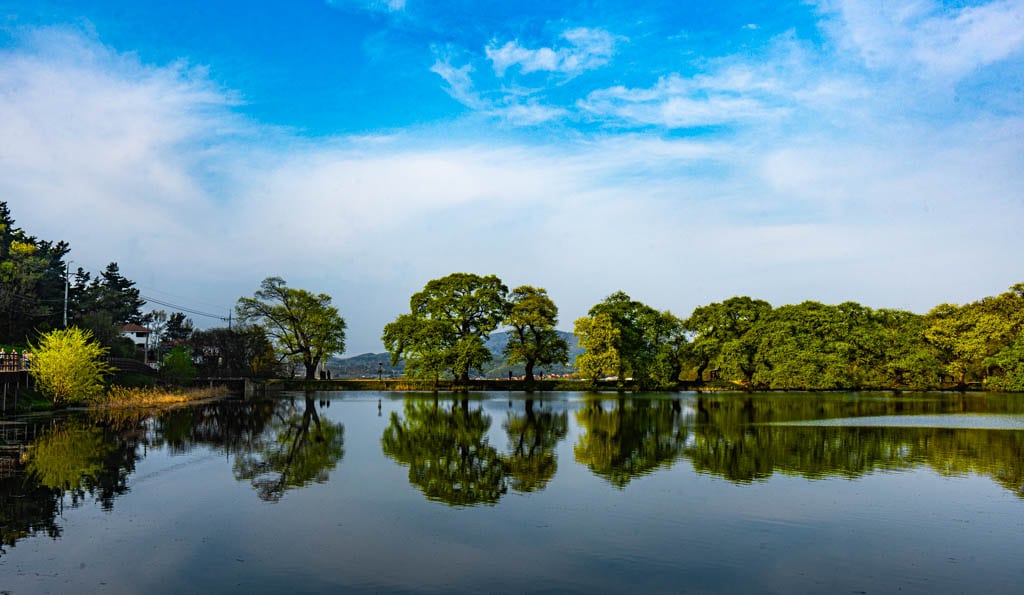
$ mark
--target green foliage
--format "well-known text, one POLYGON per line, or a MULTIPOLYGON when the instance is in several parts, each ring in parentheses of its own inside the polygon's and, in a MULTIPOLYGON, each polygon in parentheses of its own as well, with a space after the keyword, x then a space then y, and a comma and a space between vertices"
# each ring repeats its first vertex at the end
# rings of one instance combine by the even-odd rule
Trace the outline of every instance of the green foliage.
POLYGON ((684 324, 687 329, 696 335, 688 352, 688 359, 696 368, 697 382, 704 381, 703 374, 709 367, 716 367, 726 374, 751 382, 754 373, 756 350, 756 343, 748 334, 761 318, 771 312, 771 305, 765 301, 744 296, 730 298, 720 303, 714 303, 696 308, 684 324))
POLYGON ((579 345, 586 351, 576 358, 576 365, 581 376, 595 383, 604 376, 616 373, 621 368, 619 350, 621 332, 614 324, 610 315, 606 314, 578 318, 574 324, 574 333, 578 339, 579 345))
POLYGON ((269 277, 261 283, 261 289, 251 298, 239 298, 236 308, 240 321, 260 326, 271 339, 281 359, 296 358, 304 365, 306 379, 313 379, 319 363, 332 354, 344 352, 346 322, 331 304, 331 297, 325 294, 313 294, 305 290, 289 288, 284 280, 278 277, 269 277))
POLYGON ((184 385, 190 383, 196 376, 196 367, 192 360, 192 354, 190 349, 182 347, 175 347, 166 354, 163 359, 160 371, 161 378, 167 382, 177 385, 184 385))
POLYGON ((988 365, 998 368, 1000 373, 989 378, 989 387, 995 390, 1006 391, 1024 392, 1024 335, 1019 335, 1013 342, 1005 346, 986 361, 988 365))
POLYGON ((52 331, 41 336, 37 345, 31 347, 32 359, 30 372, 35 380, 40 391, 52 398, 53 403, 57 405, 94 398, 102 394, 104 376, 110 372, 110 368, 102 359, 108 351, 96 342, 89 331, 72 327, 67 329, 52 331))
POLYGON ((928 341, 937 351, 945 373, 952 377, 961 387, 971 380, 984 381, 988 373, 987 365, 997 353, 1016 340, 1024 323, 1024 284, 1017 284, 1001 295, 987 298, 961 306, 942 304, 934 308, 927 316, 928 325, 924 334, 928 341))
POLYGON ((193 353, 201 360, 198 370, 204 377, 273 377, 279 368, 273 346, 262 328, 253 326, 237 326, 233 328, 216 328, 194 331, 189 340, 189 345, 193 353))
POLYGON ((555 329, 558 313, 557 307, 547 294, 546 289, 527 286, 519 286, 512 291, 509 301, 508 314, 504 322, 512 328, 505 352, 510 366, 522 363, 526 366, 525 375, 527 381, 532 383, 534 366, 568 362, 569 348, 567 342, 559 336, 555 329))
POLYGON ((119 331, 121 326, 127 324, 140 324, 144 321, 141 309, 145 303, 134 283, 122 275, 116 262, 111 262, 99 276, 92 278, 89 273, 79 268, 75 276, 74 282, 69 289, 69 318, 81 326, 83 321, 91 317, 100 317, 110 320, 110 324, 119 331))
POLYGON ((410 298, 410 313, 401 315, 393 322, 385 326, 382 339, 394 365, 401 359, 406 360, 406 373, 414 376, 439 378, 446 370, 461 382, 468 382, 470 369, 480 369, 492 356, 484 344, 489 335, 505 318, 507 309, 506 296, 508 288, 495 275, 483 276, 466 273, 454 273, 445 277, 429 281, 423 289, 410 298))
POLYGON ((681 320, 667 311, 661 312, 631 298, 623 292, 617 292, 590 309, 589 316, 576 320, 575 333, 586 353, 577 358, 577 366, 583 376, 595 381, 602 375, 614 372, 620 383, 627 378, 633 378, 638 388, 672 388, 678 382, 683 360, 688 348, 686 330, 681 320))
POLYGON ((925 317, 911 312, 899 310, 880 309, 875 311, 874 315, 879 325, 877 342, 881 345, 880 364, 878 368, 876 386, 885 387, 907 388, 917 390, 934 388, 940 385, 940 364, 936 350, 926 341, 925 334, 927 323, 925 317))
POLYGON ((36 331, 44 331, 61 326, 64 283, 64 257, 70 250, 65 242, 54 243, 38 239, 17 227, 6 202, 0 201, 0 343, 22 343, 36 331))
POLYGON ((174 312, 169 315, 163 330, 162 341, 169 343, 174 343, 188 340, 194 331, 193 321, 180 312, 174 312))

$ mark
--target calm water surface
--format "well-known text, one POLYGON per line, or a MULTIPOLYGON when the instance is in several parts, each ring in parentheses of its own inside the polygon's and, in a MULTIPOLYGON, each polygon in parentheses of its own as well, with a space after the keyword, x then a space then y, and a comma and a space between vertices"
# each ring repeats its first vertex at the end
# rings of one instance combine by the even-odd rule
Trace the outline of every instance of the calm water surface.
POLYGON ((259 403, 225 402, 148 416, 31 418, 0 426, 0 591, 16 593, 345 592, 531 592, 1020 593, 1024 586, 1024 395, 860 395, 850 394, 599 396, 580 393, 514 394, 426 395, 320 392, 259 403))

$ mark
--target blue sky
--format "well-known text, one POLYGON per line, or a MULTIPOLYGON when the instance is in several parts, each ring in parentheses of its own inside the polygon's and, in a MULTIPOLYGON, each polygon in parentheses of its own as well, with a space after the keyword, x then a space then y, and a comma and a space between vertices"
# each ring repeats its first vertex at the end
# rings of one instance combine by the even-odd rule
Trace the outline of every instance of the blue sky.
POLYGON ((545 286, 562 309, 562 328, 616 289, 685 317, 694 307, 744 293, 780 304, 812 299, 923 311, 940 302, 965 302, 996 293, 1024 279, 1024 118, 1024 0, 942 2, 931 0, 764 2, 423 2, 415 0, 335 0, 279 3, 0 2, 0 191, 21 226, 45 238, 70 240, 75 262, 96 271, 112 260, 149 295, 205 311, 225 311, 269 274, 283 276, 291 285, 330 293, 349 322, 349 354, 380 350, 380 328, 408 307, 408 297, 430 279, 458 270, 498 275, 508 283, 545 286))

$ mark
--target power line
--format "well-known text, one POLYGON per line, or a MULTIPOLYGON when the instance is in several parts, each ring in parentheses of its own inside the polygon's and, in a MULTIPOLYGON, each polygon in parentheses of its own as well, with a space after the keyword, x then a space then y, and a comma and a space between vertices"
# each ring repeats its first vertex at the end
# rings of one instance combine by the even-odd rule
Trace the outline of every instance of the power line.
POLYGON ((193 309, 188 307, 175 304, 140 294, 140 298, 150 302, 186 313, 194 315, 218 319, 224 321, 229 321, 230 317, 222 316, 218 314, 214 314, 193 309))

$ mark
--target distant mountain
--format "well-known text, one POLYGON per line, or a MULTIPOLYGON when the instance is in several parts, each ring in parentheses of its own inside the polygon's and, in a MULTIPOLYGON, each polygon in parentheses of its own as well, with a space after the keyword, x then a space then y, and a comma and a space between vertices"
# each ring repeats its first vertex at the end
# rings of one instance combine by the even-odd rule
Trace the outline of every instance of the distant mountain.
MULTIPOLYGON (((378 378, 378 369, 385 378, 403 376, 405 363, 400 361, 394 368, 390 364, 390 355, 386 353, 368 353, 346 358, 330 358, 327 364, 334 378, 378 378)), ((490 378, 507 378, 509 370, 516 377, 525 373, 524 365, 508 367, 503 352, 509 340, 510 332, 492 333, 485 345, 492 354, 492 360, 486 365, 483 376, 490 378)), ((572 364, 583 351, 579 347, 575 336, 568 332, 557 331, 570 347, 570 366, 539 366, 535 368, 535 374, 566 374, 572 372, 572 364)))

